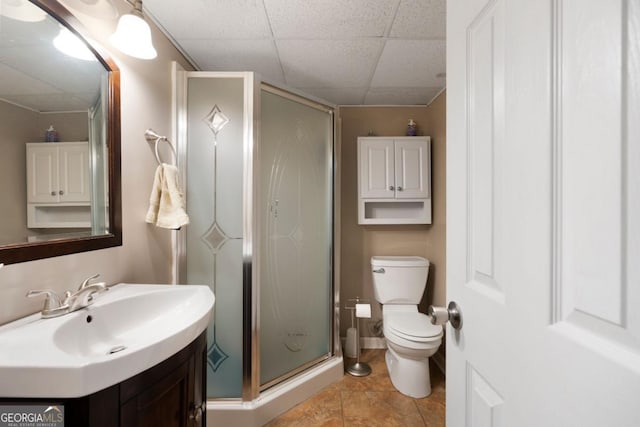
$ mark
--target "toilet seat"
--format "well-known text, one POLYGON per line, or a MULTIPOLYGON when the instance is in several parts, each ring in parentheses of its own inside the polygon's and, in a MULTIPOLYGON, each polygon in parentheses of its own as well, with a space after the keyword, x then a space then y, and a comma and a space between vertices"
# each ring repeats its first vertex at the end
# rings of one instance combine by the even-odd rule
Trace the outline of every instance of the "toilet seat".
POLYGON ((390 313, 387 317, 387 323, 388 331, 399 337, 403 338, 410 341, 425 343, 440 340, 443 334, 442 327, 438 325, 433 325, 427 315, 417 312, 403 312, 399 313, 390 313))

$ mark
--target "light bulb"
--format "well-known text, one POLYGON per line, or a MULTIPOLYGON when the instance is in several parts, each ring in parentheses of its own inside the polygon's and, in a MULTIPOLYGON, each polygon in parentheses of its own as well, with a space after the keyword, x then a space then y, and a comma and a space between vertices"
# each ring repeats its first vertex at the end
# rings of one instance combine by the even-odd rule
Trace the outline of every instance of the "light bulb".
POLYGON ((76 58, 89 61, 97 61, 95 56, 81 39, 64 27, 61 27, 60 33, 54 38, 53 43, 56 48, 67 55, 76 58))

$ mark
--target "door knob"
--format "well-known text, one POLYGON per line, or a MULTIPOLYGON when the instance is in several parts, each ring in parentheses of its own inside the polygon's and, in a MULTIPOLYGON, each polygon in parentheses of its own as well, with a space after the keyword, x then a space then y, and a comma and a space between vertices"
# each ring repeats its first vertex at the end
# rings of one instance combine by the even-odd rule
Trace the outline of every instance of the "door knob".
POLYGON ((397 188, 398 191, 403 191, 403 187, 399 186, 397 188))
POLYGON ((445 324, 447 321, 450 322, 452 327, 457 330, 461 329, 462 325, 462 317, 460 309, 458 305, 453 301, 451 301, 447 308, 443 307, 439 307, 429 306, 427 310, 427 314, 431 319, 431 323, 441 325, 445 324))
POLYGON ((394 190, 394 186, 389 186, 389 190, 392 191, 394 190))

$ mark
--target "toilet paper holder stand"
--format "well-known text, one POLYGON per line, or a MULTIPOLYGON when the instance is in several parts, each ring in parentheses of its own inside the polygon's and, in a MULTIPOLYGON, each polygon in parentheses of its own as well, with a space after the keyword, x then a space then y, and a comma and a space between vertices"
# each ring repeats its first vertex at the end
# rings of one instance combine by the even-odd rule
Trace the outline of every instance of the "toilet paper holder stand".
MULTIPOLYGON (((369 375, 372 371, 371 367, 365 362, 360 362, 360 343, 359 320, 360 318, 356 317, 356 361, 348 366, 345 371, 354 376, 361 377, 369 375)), ((352 317, 355 312, 356 308, 356 304, 369 303, 369 300, 362 299, 358 297, 354 299, 348 299, 347 302, 353 302, 353 306, 345 305, 344 308, 348 310, 352 310, 352 317)))

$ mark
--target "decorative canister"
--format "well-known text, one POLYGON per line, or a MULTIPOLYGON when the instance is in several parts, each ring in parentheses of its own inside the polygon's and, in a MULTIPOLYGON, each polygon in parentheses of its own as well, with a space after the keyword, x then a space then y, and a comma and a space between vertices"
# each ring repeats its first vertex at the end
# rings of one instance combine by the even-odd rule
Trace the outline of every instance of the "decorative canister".
POLYGON ((57 142, 59 141, 57 132, 53 127, 51 124, 47 130, 46 129, 45 136, 45 142, 57 142))
POLYGON ((417 126, 416 122, 412 119, 409 119, 408 125, 407 126, 406 135, 409 136, 416 136, 417 134, 417 126))

